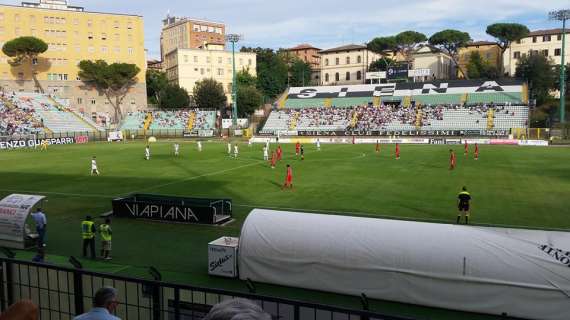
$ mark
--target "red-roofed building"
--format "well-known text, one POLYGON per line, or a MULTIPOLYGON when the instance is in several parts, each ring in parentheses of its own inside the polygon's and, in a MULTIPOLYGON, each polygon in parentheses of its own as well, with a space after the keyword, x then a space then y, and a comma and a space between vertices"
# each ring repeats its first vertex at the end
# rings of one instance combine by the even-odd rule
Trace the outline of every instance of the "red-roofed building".
POLYGON ((319 52, 321 49, 317 48, 305 43, 296 46, 285 50, 289 57, 294 56, 307 63, 310 65, 312 71, 311 74, 311 80, 312 84, 320 84, 320 56, 319 52))

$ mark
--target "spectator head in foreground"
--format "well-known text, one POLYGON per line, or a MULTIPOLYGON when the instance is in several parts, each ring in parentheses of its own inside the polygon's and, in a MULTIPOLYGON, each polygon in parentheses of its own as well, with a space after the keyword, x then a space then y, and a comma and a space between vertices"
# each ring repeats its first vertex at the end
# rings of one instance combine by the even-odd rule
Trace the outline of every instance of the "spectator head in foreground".
POLYGON ((0 320, 35 320, 39 319, 39 315, 38 308, 32 301, 27 300, 23 300, 14 304, 8 308, 5 312, 0 315, 0 320))
POLYGON ((118 303, 117 298, 117 289, 110 287, 103 287, 97 291, 93 299, 93 308, 106 308, 110 313, 114 311, 118 303))
POLYGON ((227 300, 213 306, 209 313, 205 316, 204 320, 272 320, 271 316, 267 313, 259 306, 250 300, 238 298, 239 299, 227 300))

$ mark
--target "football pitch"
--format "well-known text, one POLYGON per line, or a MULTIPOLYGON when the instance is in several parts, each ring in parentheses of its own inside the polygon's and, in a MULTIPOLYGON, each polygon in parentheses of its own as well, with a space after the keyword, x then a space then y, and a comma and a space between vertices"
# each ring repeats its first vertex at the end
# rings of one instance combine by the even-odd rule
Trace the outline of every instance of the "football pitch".
MULTIPOLYGON (((284 157, 273 170, 263 159, 262 146, 240 143, 240 155, 236 160, 228 156, 225 142, 203 142, 203 152, 198 152, 195 142, 180 140, 180 157, 173 157, 173 141, 160 141, 151 145, 151 160, 144 160, 144 142, 94 143, 85 145, 51 146, 47 151, 21 150, 0 152, 0 198, 12 193, 43 194, 49 200, 43 205, 48 219, 47 240, 48 261, 65 263, 67 256, 81 256, 81 221, 87 214, 96 217, 96 223, 102 222, 100 215, 110 211, 112 198, 136 192, 189 197, 232 198, 235 221, 225 226, 182 225, 122 219, 113 219, 113 262, 86 262, 88 266, 98 270, 146 277, 146 266, 153 266, 162 272, 165 280, 182 282, 195 285, 245 290, 243 282, 207 276, 207 243, 222 236, 238 236, 244 219, 253 208, 263 208, 333 214, 396 218, 446 223, 454 223, 457 215, 455 199, 462 186, 466 186, 472 196, 471 223, 476 224, 569 230, 570 148, 554 148, 480 145, 480 160, 474 161, 471 147, 468 157, 463 156, 463 146, 419 145, 401 145, 401 159, 394 160, 394 145, 382 145, 380 153, 376 153, 374 145, 323 145, 319 152, 314 145, 305 145, 305 160, 296 159, 293 145, 283 145, 284 157), (294 190, 280 190, 285 178, 285 164, 292 165, 294 190), (92 156, 96 156, 101 176, 89 176, 92 156), (449 148, 457 153, 457 169, 449 171, 449 148)), ((286 292, 284 288, 260 285, 258 293, 296 297, 326 303, 335 303, 343 299, 326 295, 307 294, 300 290, 286 292)), ((18 257, 28 257, 31 253, 21 252, 18 257)))

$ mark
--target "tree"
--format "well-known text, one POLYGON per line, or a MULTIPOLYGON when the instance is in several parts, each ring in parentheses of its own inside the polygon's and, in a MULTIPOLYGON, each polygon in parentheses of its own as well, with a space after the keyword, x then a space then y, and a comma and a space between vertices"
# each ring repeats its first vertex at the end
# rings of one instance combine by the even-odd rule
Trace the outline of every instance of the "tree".
POLYGON ((266 96, 270 98, 275 98, 285 90, 287 86, 288 74, 288 67, 282 55, 278 55, 273 49, 263 48, 253 48, 243 47, 240 52, 256 52, 257 74, 257 88, 266 96))
POLYGON ((295 59, 291 65, 289 69, 290 77, 290 86, 295 87, 300 87, 305 86, 310 84, 311 80, 311 76, 312 70, 310 64, 299 59, 295 59))
POLYGON ((208 78, 197 82, 196 83, 193 89, 193 96, 194 100, 199 108, 208 109, 219 109, 225 106, 227 102, 227 98, 225 94, 224 95, 223 85, 212 78, 208 78))
POLYGON ((131 88, 137 83, 137 75, 140 71, 140 68, 134 64, 122 63, 115 63, 109 64, 105 61, 101 60, 94 61, 86 60, 82 60, 79 64, 79 76, 84 83, 95 88, 106 96, 107 99, 114 109, 115 114, 114 119, 114 123, 118 123, 122 120, 123 116, 121 108, 121 104, 131 88))
POLYGON ((147 97, 150 103, 155 105, 161 106, 161 100, 162 94, 169 84, 167 78, 166 73, 160 71, 154 70, 147 70, 146 75, 147 97))
POLYGON ((168 84, 161 92, 161 98, 159 106, 161 108, 170 109, 187 108, 190 104, 190 98, 188 92, 183 88, 176 85, 168 84))
MULTIPOLYGON (((496 23, 488 26, 485 32, 498 40, 498 44, 501 49, 501 56, 503 56, 506 50, 512 42, 519 40, 525 37, 530 33, 529 29, 525 26, 521 24, 513 23, 496 23)), ((501 74, 505 73, 501 62, 501 74)))
POLYGON ((237 93, 238 109, 238 117, 246 117, 252 114, 262 103, 262 96, 260 91, 254 86, 243 86, 239 85, 237 93))
POLYGON ((481 78, 488 79, 494 79, 498 78, 498 71, 496 67, 483 59, 480 53, 475 51, 470 54, 466 72, 469 78, 477 79, 481 78))
POLYGON ((456 30, 452 29, 447 29, 436 33, 432 35, 429 39, 429 43, 434 46, 444 51, 449 55, 456 66, 464 75, 468 78, 467 74, 459 64, 458 62, 459 50, 467 45, 471 38, 469 33, 456 30))
POLYGON ((411 61, 411 55, 413 51, 417 45, 427 41, 427 37, 422 33, 414 31, 405 31, 400 33, 395 36, 396 48, 396 52, 400 52, 401 54, 405 56, 407 61, 411 61))
POLYGON ((10 64, 14 67, 20 66, 26 63, 30 69, 34 83, 41 93, 45 92, 37 78, 35 68, 34 66, 38 64, 38 59, 39 55, 47 51, 48 45, 42 40, 35 37, 19 37, 5 43, 2 48, 3 53, 7 56, 11 58, 10 64))
POLYGON ((239 87, 240 86, 256 86, 257 82, 257 78, 251 75, 248 70, 241 70, 243 71, 239 71, 236 75, 236 81, 238 85, 238 89, 239 87))
POLYGON ((382 71, 386 71, 389 66, 394 62, 394 60, 390 58, 383 58, 372 62, 369 67, 369 71, 371 72, 382 71))
POLYGON ((553 62, 543 55, 537 54, 533 54, 531 55, 521 57, 517 65, 516 72, 516 76, 524 79, 528 82, 531 95, 531 97, 537 99, 537 105, 540 105, 550 99, 550 91, 556 88, 556 78, 557 76, 553 62))
POLYGON ((394 62, 393 55, 397 50, 397 46, 396 39, 393 35, 388 37, 377 37, 368 43, 367 44, 367 48, 371 51, 381 55, 383 62, 381 63, 377 61, 372 62, 371 66, 377 63, 376 67, 380 69, 369 71, 384 71, 394 62), (379 68, 384 65, 386 67, 379 68))

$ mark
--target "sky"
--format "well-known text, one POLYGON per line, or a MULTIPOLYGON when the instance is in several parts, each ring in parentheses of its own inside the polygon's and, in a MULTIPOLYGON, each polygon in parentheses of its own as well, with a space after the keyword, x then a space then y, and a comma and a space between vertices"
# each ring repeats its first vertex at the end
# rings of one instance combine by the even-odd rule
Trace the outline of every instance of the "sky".
MULTIPOLYGON (((548 11, 560 9, 570 9, 570 0, 382 0, 292 0, 279 1, 265 0, 167 0, 163 1, 149 0, 122 0, 118 1, 100 0, 67 0, 70 5, 85 7, 86 11, 136 14, 144 17, 145 31, 145 45, 148 52, 148 58, 160 58, 159 42, 162 20, 167 14, 226 23, 226 32, 240 34, 244 37, 240 44, 244 46, 265 47, 277 49, 291 47, 301 43, 309 43, 318 48, 325 49, 352 43, 361 44, 369 41, 375 37, 393 35, 406 30, 420 31, 428 36, 438 31, 450 28, 468 32, 473 40, 492 40, 485 32, 487 25, 498 22, 515 22, 527 25, 530 30, 544 29, 561 27, 561 23, 556 23, 548 20, 548 11)), ((0 0, 4 4, 18 4, 22 1, 0 0)))

